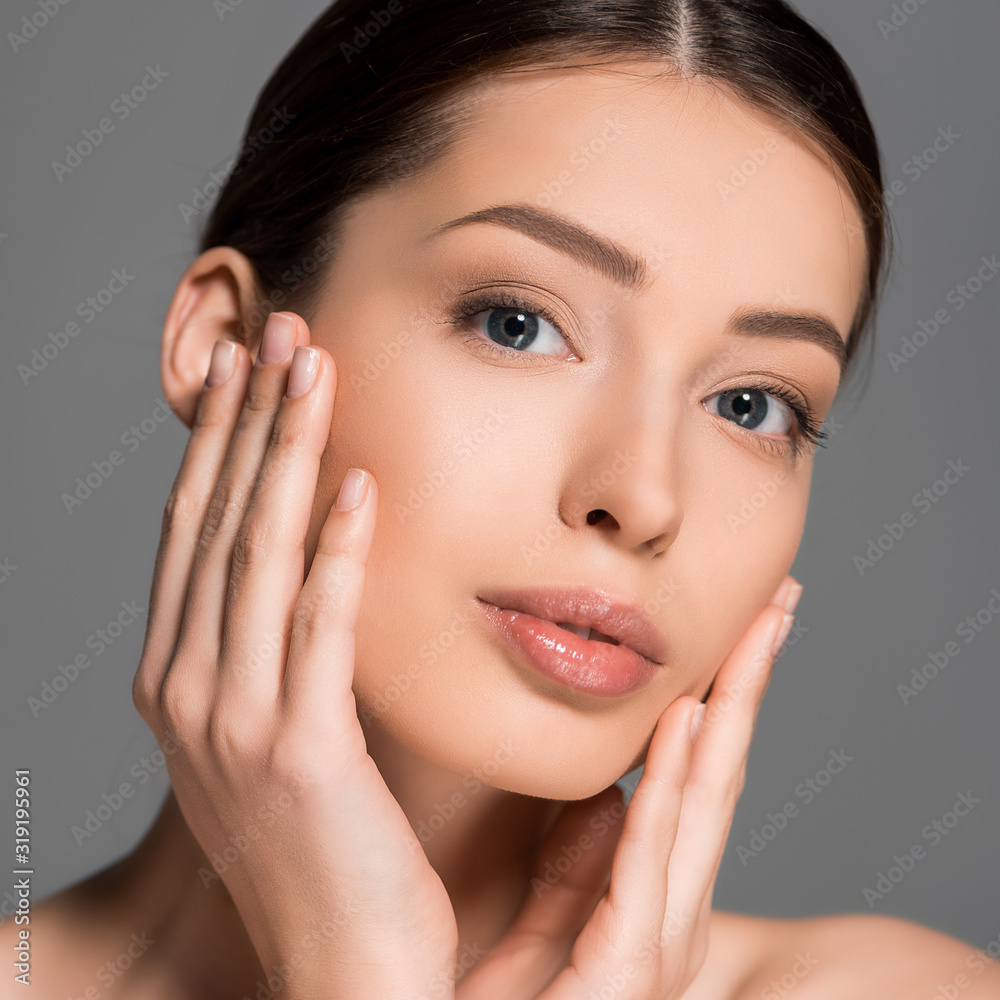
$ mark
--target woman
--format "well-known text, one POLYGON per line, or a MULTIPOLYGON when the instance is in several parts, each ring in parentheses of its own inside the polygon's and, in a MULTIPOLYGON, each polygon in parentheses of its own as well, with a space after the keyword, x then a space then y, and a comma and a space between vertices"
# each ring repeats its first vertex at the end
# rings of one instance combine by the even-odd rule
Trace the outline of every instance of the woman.
MULTIPOLYGON (((48 997, 412 997, 693 1000, 784 995, 790 973, 799 998, 926 996, 964 969, 969 945, 901 920, 866 915, 780 922, 711 911, 712 890, 771 662, 787 635, 801 586, 788 575, 803 530, 814 446, 838 389, 864 352, 887 252, 878 145, 851 75, 830 46, 778 0, 391 1, 385 8, 339 2, 317 20, 266 84, 247 129, 247 140, 165 319, 161 373, 167 400, 193 432, 165 514, 134 698, 167 758, 174 792, 132 856, 37 907, 33 919, 37 994, 48 997), (735 533, 727 522, 765 479, 769 502, 735 533), (643 763, 646 767, 626 810, 616 779, 643 763)), ((961 990, 964 1000, 998 995, 1000 975, 990 966, 961 990)))

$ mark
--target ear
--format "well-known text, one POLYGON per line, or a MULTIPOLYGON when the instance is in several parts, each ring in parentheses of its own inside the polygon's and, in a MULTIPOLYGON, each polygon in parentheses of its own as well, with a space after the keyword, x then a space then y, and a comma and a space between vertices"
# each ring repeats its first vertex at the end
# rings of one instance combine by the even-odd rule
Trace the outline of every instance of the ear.
POLYGON ((253 264, 244 254, 232 247, 218 246, 203 253, 187 268, 176 289, 164 323, 161 351, 161 380, 165 395, 175 413, 189 428, 193 421, 198 399, 206 377, 215 340, 232 340, 245 346, 253 358, 260 343, 264 322, 273 306, 261 292, 253 264))

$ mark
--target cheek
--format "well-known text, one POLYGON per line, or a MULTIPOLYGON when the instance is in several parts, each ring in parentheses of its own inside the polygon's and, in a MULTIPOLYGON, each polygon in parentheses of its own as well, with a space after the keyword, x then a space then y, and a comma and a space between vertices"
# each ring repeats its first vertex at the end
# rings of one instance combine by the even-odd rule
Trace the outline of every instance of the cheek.
POLYGON ((794 561, 804 527, 809 487, 809 472, 803 468, 793 476, 770 473, 750 477, 745 483, 701 484, 704 493, 697 505, 688 504, 681 533, 671 551, 670 586, 664 589, 665 599, 656 615, 672 639, 675 658, 656 689, 650 690, 643 715, 633 732, 646 734, 642 746, 626 768, 630 771, 644 762, 650 736, 660 715, 672 701, 683 694, 702 698, 731 651, 768 602, 794 561))
POLYGON ((685 519, 685 527, 691 529, 684 541, 685 551, 673 553, 682 564, 692 592, 684 597, 683 621, 692 624, 686 670, 692 693, 705 691, 728 654, 767 603, 792 566, 804 529, 810 483, 809 469, 803 464, 794 474, 784 469, 758 474, 720 488, 685 519))
POLYGON ((358 620, 355 690, 360 700, 386 707, 400 721, 413 715, 411 725, 428 727, 428 715, 438 711, 449 692, 440 684, 443 672, 458 669, 457 649, 469 641, 466 605, 489 575, 487 566, 496 564, 498 546, 511 536, 512 520, 519 514, 500 502, 495 487, 500 454, 510 447, 510 420, 491 400, 455 391, 454 378, 413 349, 405 351, 368 380, 351 377, 365 370, 365 354, 348 355, 342 342, 337 355, 339 382, 330 439, 323 461, 311 533, 311 551, 346 469, 354 465, 372 471, 379 494, 375 531, 367 563, 361 611, 358 620))

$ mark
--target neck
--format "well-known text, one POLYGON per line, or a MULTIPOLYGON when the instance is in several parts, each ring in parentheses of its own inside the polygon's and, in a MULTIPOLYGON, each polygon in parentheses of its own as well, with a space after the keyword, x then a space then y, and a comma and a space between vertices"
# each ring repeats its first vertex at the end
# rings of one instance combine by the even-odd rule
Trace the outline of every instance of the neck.
POLYGON ((429 861, 449 893, 458 926, 460 955, 463 948, 487 950, 497 943, 519 911, 529 890, 537 851, 564 803, 505 791, 432 764, 403 747, 381 728, 365 727, 366 742, 384 780, 415 831, 429 861))
MULTIPOLYGON (((149 995, 219 996, 254 995, 258 981, 266 979, 236 909, 220 878, 205 878, 214 869, 187 825, 171 791, 149 833, 130 856, 78 887, 77 894, 109 913, 115 939, 138 929, 158 944, 132 969, 133 996, 146 995, 148 983, 172 984, 163 990, 151 989, 149 995)), ((369 753, 421 842, 429 861, 449 893, 459 931, 459 954, 483 955, 500 939, 527 897, 536 851, 564 803, 499 790, 435 766, 408 751, 380 729, 365 730, 369 753)))

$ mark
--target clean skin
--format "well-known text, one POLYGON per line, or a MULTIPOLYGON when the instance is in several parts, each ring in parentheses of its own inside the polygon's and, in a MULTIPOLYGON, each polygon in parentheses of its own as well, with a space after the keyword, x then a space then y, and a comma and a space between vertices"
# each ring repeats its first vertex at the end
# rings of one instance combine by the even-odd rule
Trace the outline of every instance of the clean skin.
MULTIPOLYGON (((435 166, 355 203, 314 314, 296 321, 296 343, 320 346, 336 366, 336 394, 304 541, 307 570, 347 469, 368 469, 377 485, 377 513, 357 619, 353 688, 369 754, 409 823, 417 830, 459 793, 464 804, 421 846, 453 905, 461 951, 495 945, 522 906, 535 852, 567 800, 590 799, 645 759, 659 720, 675 706, 703 697, 724 661, 775 596, 788 597, 787 573, 802 537, 813 459, 787 400, 795 400, 818 427, 838 392, 843 350, 868 267, 860 216, 846 183, 816 149, 715 82, 679 80, 659 64, 638 62, 611 69, 545 69, 496 78, 478 89, 475 115, 455 147, 435 166), (645 606, 669 643, 669 658, 647 686, 628 696, 603 700, 554 683, 511 655, 476 615, 474 599, 483 589, 539 584, 600 586, 645 606), (588 264, 541 234, 490 220, 448 226, 470 213, 505 205, 547 210, 614 247, 588 264), (488 293, 525 301, 538 335, 522 353, 489 340, 488 309, 460 321, 468 300, 488 293), (717 410, 722 393, 763 383, 784 394, 753 397, 767 410, 758 430, 743 427, 717 410), (745 311, 788 311, 813 322, 789 320, 766 335, 734 332, 733 317, 745 311), (770 496, 735 530, 731 516, 764 487, 770 496)), ((150 832, 130 858, 36 908, 37 933, 61 961, 37 961, 53 990, 81 992, 94 977, 95 955, 113 957, 137 927, 160 939, 104 996, 252 995, 263 973, 233 902, 218 882, 206 889, 194 873, 208 862, 172 795, 150 832)), ((262 329, 249 320, 261 295, 248 259, 222 246, 200 256, 181 277, 164 326, 161 380, 175 413, 191 426, 216 340, 236 341, 246 367, 260 348, 262 329)), ((753 919, 713 913, 713 949, 687 997, 728 997, 773 948, 753 919)), ((285 516, 301 501, 289 494, 285 516)))

